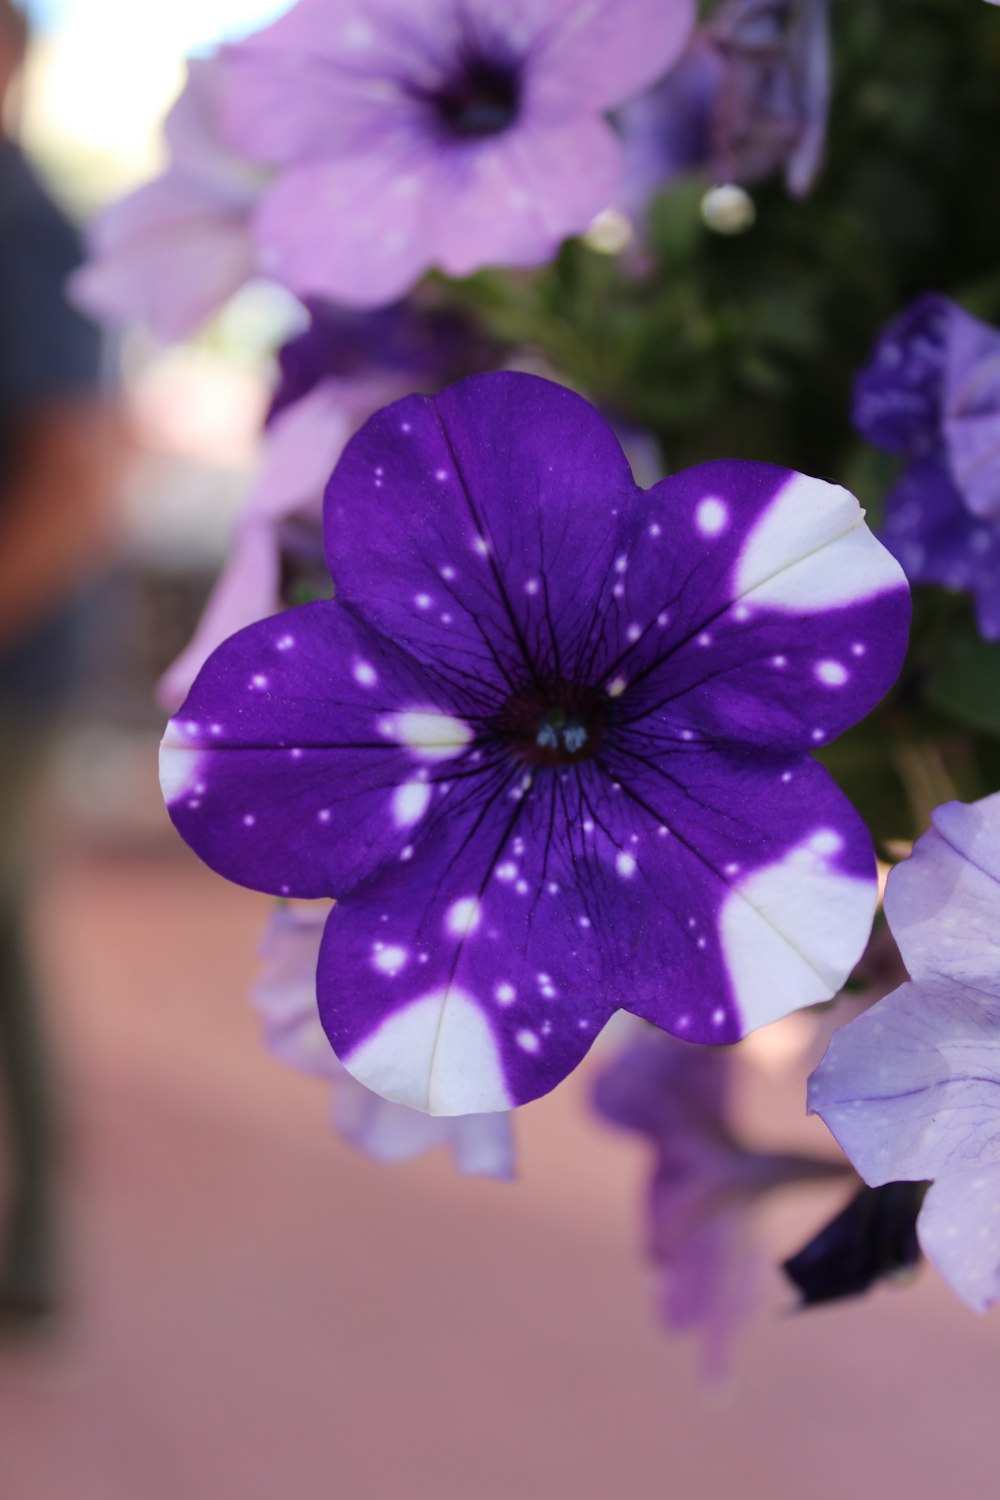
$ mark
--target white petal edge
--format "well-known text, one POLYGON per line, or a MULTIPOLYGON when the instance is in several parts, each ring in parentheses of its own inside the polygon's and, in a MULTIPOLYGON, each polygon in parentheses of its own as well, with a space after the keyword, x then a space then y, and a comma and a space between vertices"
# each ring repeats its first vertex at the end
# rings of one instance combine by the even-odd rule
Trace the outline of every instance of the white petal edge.
POLYGON ((428 993, 392 1014, 366 1039, 341 1059, 350 1075, 382 1097, 432 1115, 457 1115, 495 1112, 512 1108, 496 1042, 482 1010, 471 996, 453 986, 428 993))
POLYGON ((827 1000, 840 989, 865 948, 876 909, 877 883, 837 873, 807 841, 773 864, 756 871, 731 890, 718 919, 720 940, 744 1034, 804 1007, 827 1000))
POLYGON ((735 595, 777 609, 809 613, 861 601, 898 588, 906 588, 906 580, 900 565, 865 526, 864 512, 855 497, 842 487, 802 475, 794 475, 779 491, 746 540, 736 568, 735 595))

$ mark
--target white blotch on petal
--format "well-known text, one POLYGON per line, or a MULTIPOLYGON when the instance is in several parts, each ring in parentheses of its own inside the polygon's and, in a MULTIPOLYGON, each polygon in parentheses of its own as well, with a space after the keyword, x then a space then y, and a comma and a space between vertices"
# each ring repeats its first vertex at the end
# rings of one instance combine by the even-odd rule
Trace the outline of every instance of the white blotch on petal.
POLYGON ((724 502, 717 497, 706 497, 698 503, 695 512, 695 523, 701 535, 713 537, 720 535, 727 527, 729 519, 728 509, 724 502))
POLYGON ((383 974, 393 977, 401 971, 407 961, 408 955, 406 948, 396 945, 386 945, 376 944, 372 962, 374 967, 383 974))
POLYGON ((494 990, 496 1001, 502 1005, 510 1005, 516 1000, 516 991, 514 986, 508 982, 500 982, 494 990))
POLYGON ((619 876, 626 879, 631 878, 634 874, 637 866, 635 858, 630 854, 622 851, 617 854, 615 861, 616 870, 619 876))
POLYGON ((393 816, 397 827, 407 827, 417 822, 424 815, 431 800, 431 789, 426 781, 416 780, 401 785, 394 793, 392 806, 393 816))
POLYGON ((864 525, 864 513, 854 496, 841 487, 801 475, 791 475, 747 536, 736 570, 736 596, 752 594, 754 602, 789 611, 811 613, 846 604, 906 586, 901 566, 864 525))
POLYGON ((820 829, 777 862, 749 874, 726 898, 719 917, 719 935, 739 1013, 743 1034, 799 1008, 827 1000, 840 989, 862 952, 870 932, 877 894, 876 881, 844 875, 830 866, 826 857, 835 853, 840 837, 833 829, 820 829))
POLYGON ((842 686, 849 680, 849 673, 842 663, 831 659, 818 661, 815 665, 815 675, 820 682, 828 686, 842 686))
POLYGON ((367 687, 376 685, 378 681, 377 673, 370 663, 359 660, 354 664, 353 675, 359 685, 367 687))
POLYGON ((465 721, 447 713, 429 709, 413 709, 386 716, 378 722, 378 728, 381 733, 395 740, 421 758, 429 760, 447 759, 461 754, 473 739, 473 731, 465 721))
POLYGON ((480 901, 476 897, 470 896, 455 901, 448 909, 445 919, 446 930, 454 937, 462 937, 470 935, 479 927, 482 917, 482 909, 480 901))
POLYGON ((418 593, 414 598, 414 602, 418 609, 425 610, 431 607, 432 601, 431 596, 425 593, 418 593))
POLYGON ((432 1115, 453 1115, 501 1111, 511 1106, 501 1059, 490 1025, 472 995, 452 985, 430 991, 390 1015, 374 1032, 341 1059, 354 1078, 383 1097, 432 1115))
POLYGON ((613 698, 621 696, 624 692, 627 686, 627 681, 624 677, 618 676, 613 679, 607 684, 606 689, 608 696, 613 698))
POLYGON ((540 1047, 540 1041, 536 1034, 529 1030, 525 1029, 517 1032, 516 1037, 517 1044, 525 1051, 532 1054, 537 1053, 540 1047))

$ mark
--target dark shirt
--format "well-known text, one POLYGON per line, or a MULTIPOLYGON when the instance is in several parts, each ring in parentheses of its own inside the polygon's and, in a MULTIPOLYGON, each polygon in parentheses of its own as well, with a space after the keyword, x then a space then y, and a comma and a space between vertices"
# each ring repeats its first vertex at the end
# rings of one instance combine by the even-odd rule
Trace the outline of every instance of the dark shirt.
MULTIPOLYGON (((95 393, 100 381, 101 348, 99 332, 69 305, 63 284, 83 258, 78 233, 52 201, 16 144, 0 139, 0 510, 9 484, 20 424, 56 401, 95 393)), ((0 708, 49 708, 69 684, 72 673, 72 611, 64 610, 0 653, 0 708)))

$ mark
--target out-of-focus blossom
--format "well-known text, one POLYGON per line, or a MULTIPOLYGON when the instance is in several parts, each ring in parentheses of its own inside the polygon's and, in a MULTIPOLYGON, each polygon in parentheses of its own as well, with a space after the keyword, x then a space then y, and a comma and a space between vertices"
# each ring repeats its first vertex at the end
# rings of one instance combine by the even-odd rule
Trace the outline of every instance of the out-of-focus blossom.
POLYGON ((929 294, 918 299, 887 327, 855 386, 854 419, 859 430, 876 445, 911 458, 911 463, 888 498, 882 536, 913 582, 941 584, 974 595, 980 631, 988 639, 1000 639, 1000 331, 978 321, 945 296, 929 294))
POLYGON ((598 1113, 613 1123, 648 1137, 654 1149, 656 1162, 648 1202, 648 1254, 661 1273, 661 1309, 666 1326, 678 1331, 696 1330, 702 1338, 706 1373, 714 1377, 724 1373, 730 1341, 755 1306, 762 1265, 752 1235, 752 1209, 762 1195, 779 1186, 840 1174, 841 1166, 799 1156, 762 1153, 745 1149, 735 1140, 729 1121, 733 1055, 727 1050, 693 1046, 650 1031, 610 1063, 598 1077, 593 1098, 598 1113))
POLYGON ((784 1272, 801 1293, 803 1305, 809 1306, 864 1294, 879 1281, 899 1276, 917 1266, 921 1254, 915 1225, 925 1192, 924 1183, 892 1182, 875 1188, 863 1186, 842 1210, 797 1253, 784 1262, 784 1272))
POLYGON ((319 1019, 316 995, 316 970, 326 911, 322 904, 310 907, 280 907, 271 918, 262 946, 263 969, 254 990, 254 1001, 263 1019, 266 1044, 274 1055, 297 1069, 329 1080, 333 1086, 333 1119, 338 1133, 375 1159, 392 1163, 405 1161, 442 1145, 449 1147, 460 1171, 509 1180, 514 1174, 515 1148, 510 1115, 505 1113, 438 1118, 390 1102, 369 1091, 346 1071, 332 1052, 319 1019))
POLYGON ((910 601, 899 566, 865 529, 858 502, 843 489, 771 466, 737 462, 705 463, 641 491, 610 427, 580 396, 529 374, 476 375, 434 398, 410 397, 375 415, 350 442, 326 491, 324 532, 337 596, 248 627, 213 653, 163 739, 164 790, 177 830, 216 871, 251 887, 298 897, 336 895, 318 968, 321 1016, 335 1050, 355 1077, 390 1098, 440 1114, 507 1108, 547 1092, 574 1067, 617 1006, 694 1040, 724 1042, 837 991, 866 943, 876 900, 872 843, 858 814, 809 752, 858 720, 892 685, 905 650, 910 601))
POLYGON ((322 541, 322 492, 350 435, 378 408, 418 388, 433 388, 495 361, 498 351, 465 320, 447 312, 423 311, 406 303, 367 314, 312 303, 308 329, 285 345, 279 355, 280 376, 264 435, 260 469, 240 515, 228 560, 189 645, 163 676, 158 697, 169 710, 181 703, 206 658, 227 636, 281 608, 283 571, 308 561, 310 575, 324 575, 322 541))
POLYGON ((913 854, 890 874, 885 899, 886 913, 912 980, 836 1034, 808 1089, 810 1109, 821 1115, 866 1182, 875 1186, 892 1181, 933 1182, 917 1222, 921 1247, 963 1299, 982 1311, 1000 1295, 1000 800, 1000 793, 973 804, 948 803, 934 812, 932 829, 917 842, 913 854))
POLYGON ((564 237, 580 232, 616 197, 620 171, 619 142, 603 115, 664 73, 683 48, 695 20, 692 0, 445 0, 300 0, 282 19, 225 51, 227 127, 232 138, 249 157, 273 167, 278 177, 261 202, 254 225, 270 271, 301 295, 320 295, 349 305, 372 306, 396 299, 433 265, 461 277, 485 265, 536 265, 548 260, 564 237))
POLYGON ((208 59, 191 61, 187 85, 169 115, 165 129, 170 162, 161 176, 107 208, 95 221, 89 235, 90 261, 71 278, 70 289, 76 303, 100 319, 141 322, 166 341, 185 336, 243 285, 260 267, 251 229, 252 211, 271 173, 227 146, 219 130, 219 62, 208 59))
POLYGON ((696 171, 718 184, 754 182, 782 168, 790 191, 800 197, 809 190, 819 170, 824 146, 830 89, 830 49, 827 0, 726 0, 698 33, 679 65, 653 90, 631 103, 619 114, 625 149, 625 206, 640 215, 650 197, 681 173, 696 171))

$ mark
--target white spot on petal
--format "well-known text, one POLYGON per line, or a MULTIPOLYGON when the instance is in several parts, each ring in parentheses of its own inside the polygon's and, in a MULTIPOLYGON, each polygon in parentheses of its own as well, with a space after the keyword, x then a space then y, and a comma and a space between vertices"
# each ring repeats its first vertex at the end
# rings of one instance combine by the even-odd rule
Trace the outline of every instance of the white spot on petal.
POLYGON ((445 919, 446 930, 453 936, 460 937, 471 935, 479 927, 482 917, 482 906, 477 898, 470 896, 455 901, 448 909, 445 919))
POLYGON ((376 945, 379 951, 375 953, 372 961, 375 968, 388 976, 393 977, 401 971, 405 964, 409 953, 404 947, 395 945, 382 946, 376 945))
POLYGON ((407 827, 417 822, 424 815, 431 800, 431 789, 426 781, 415 780, 401 785, 394 793, 392 806, 393 816, 397 827, 407 827))
POLYGON ((815 675, 822 684, 829 686, 842 686, 848 681, 849 673, 842 663, 831 659, 818 661, 815 665, 815 675))
POLYGON ((729 517, 728 509, 724 502, 717 497, 706 497, 698 503, 695 512, 695 523, 699 532, 706 537, 718 536, 727 528, 729 517))

